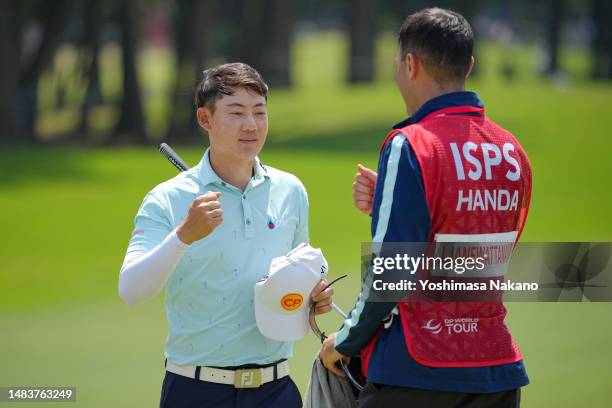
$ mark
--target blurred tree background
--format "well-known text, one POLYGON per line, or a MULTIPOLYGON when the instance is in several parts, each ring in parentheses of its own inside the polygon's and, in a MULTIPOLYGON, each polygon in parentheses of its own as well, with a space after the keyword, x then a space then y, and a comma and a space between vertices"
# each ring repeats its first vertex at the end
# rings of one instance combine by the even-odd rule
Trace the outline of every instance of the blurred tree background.
MULTIPOLYGON (((223 62, 244 61, 258 69, 274 90, 295 87, 293 44, 314 32, 333 32, 346 39, 346 68, 342 81, 348 84, 367 84, 377 80, 377 39, 396 32, 405 15, 432 4, 424 1, 384 0, 298 0, 294 1, 274 0, 92 0, 22 1, 0 0, 0 120, 4 127, 0 140, 9 143, 145 144, 167 140, 174 143, 200 141, 194 119, 192 95, 203 69, 223 62)), ((604 0, 547 0, 542 2, 498 0, 441 0, 435 4, 461 12, 473 23, 480 45, 491 43, 512 49, 522 46, 536 46, 538 62, 534 66, 538 74, 555 81, 608 81, 612 79, 612 4, 604 0), (570 72, 560 59, 560 52, 567 47, 581 48, 588 53, 582 70, 570 72)), ((509 81, 517 76, 517 53, 507 52, 499 68, 500 74, 509 81)))
MULTIPOLYGON (((268 164, 297 175, 307 188, 310 205, 310 238, 313 245, 322 248, 330 265, 330 276, 349 275, 336 289, 335 301, 346 310, 352 306, 360 285, 360 242, 369 241, 369 218, 353 209, 351 186, 357 162, 375 168, 378 148, 391 125, 405 118, 404 105, 394 83, 396 34, 403 19, 410 13, 432 5, 458 10, 470 20, 477 34, 476 69, 467 87, 482 96, 489 116, 516 135, 531 159, 534 177, 532 203, 522 241, 612 241, 612 168, 610 157, 612 118, 612 1, 600 0, 439 0, 28 0, 0 0, 0 225, 5 233, 0 236, 0 386, 27 385, 77 386, 77 402, 58 406, 109 407, 156 406, 163 374, 163 340, 166 333, 162 295, 131 309, 117 296, 117 277, 133 226, 133 217, 144 196, 157 184, 178 174, 155 150, 156 143, 167 140, 191 166, 200 161, 207 138, 194 122, 193 92, 205 68, 229 61, 245 61, 259 70, 271 87, 269 98, 270 132, 261 159, 268 164)), ((527 407, 609 407, 612 395, 609 384, 612 373, 611 303, 508 303, 508 323, 523 352, 532 384, 524 389, 523 405, 527 407)), ((291 375, 304 393, 320 342, 310 335, 296 343, 291 375)), ((322 327, 332 331, 340 322, 331 314, 321 317, 322 327)))

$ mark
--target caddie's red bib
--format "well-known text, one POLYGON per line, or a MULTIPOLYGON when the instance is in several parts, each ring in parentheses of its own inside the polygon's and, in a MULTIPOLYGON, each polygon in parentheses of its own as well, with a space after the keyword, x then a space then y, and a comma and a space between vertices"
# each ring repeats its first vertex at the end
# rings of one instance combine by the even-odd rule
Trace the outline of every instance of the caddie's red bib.
MULTIPOLYGON (((525 222, 531 195, 531 168, 525 152, 512 134, 486 118, 483 108, 464 106, 443 109, 433 112, 417 123, 391 132, 383 144, 398 134, 404 135, 410 143, 419 163, 423 179, 427 205, 432 223, 430 242, 487 242, 492 241, 517 242, 525 222)), ((417 362, 431 367, 468 367, 489 366, 514 362, 523 358, 504 322, 506 310, 501 302, 441 302, 417 301, 399 303, 398 308, 408 351, 417 362)), ((368 362, 373 343, 364 349, 363 361, 368 362)))

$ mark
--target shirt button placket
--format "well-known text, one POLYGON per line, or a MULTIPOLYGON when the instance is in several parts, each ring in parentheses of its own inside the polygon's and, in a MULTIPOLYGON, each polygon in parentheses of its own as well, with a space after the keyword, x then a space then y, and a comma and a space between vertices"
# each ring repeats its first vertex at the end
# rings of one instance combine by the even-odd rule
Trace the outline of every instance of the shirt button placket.
POLYGON ((251 210, 250 206, 248 202, 246 192, 242 196, 243 212, 244 216, 245 230, 245 237, 250 238, 254 236, 253 229, 253 223, 251 210))

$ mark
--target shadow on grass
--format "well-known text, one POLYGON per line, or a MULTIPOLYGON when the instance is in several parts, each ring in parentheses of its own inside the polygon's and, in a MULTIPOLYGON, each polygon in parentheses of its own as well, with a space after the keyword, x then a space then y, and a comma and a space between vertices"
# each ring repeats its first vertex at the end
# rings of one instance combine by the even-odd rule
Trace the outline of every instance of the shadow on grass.
MULTIPOLYGON (((88 164, 88 155, 99 152, 99 148, 79 145, 69 146, 63 144, 59 146, 48 145, 44 146, 1 146, 0 151, 0 185, 5 187, 18 185, 22 183, 61 181, 68 180, 90 180, 99 176, 93 167, 88 164)), ((381 144, 389 130, 388 125, 371 125, 366 128, 356 128, 339 131, 314 134, 298 130, 294 134, 284 135, 280 138, 273 134, 269 136, 266 145, 266 149, 288 149, 298 153, 302 151, 319 151, 329 153, 360 153, 377 155, 381 144)), ((172 146, 199 147, 204 146, 207 142, 200 139, 185 143, 177 143, 172 146)), ((144 149, 156 149, 156 143, 144 147, 144 149)))
POLYGON ((366 128, 356 128, 335 132, 331 132, 321 133, 316 135, 303 133, 297 133, 294 135, 289 135, 279 140, 274 135, 270 135, 266 144, 268 148, 285 148, 299 150, 318 150, 341 153, 347 152, 352 153, 369 153, 377 155, 381 145, 385 137, 391 129, 387 123, 387 125, 373 125, 366 128))
POLYGON ((87 154, 90 149, 81 147, 25 146, 11 147, 3 146, 0 150, 0 186, 13 186, 28 182, 44 182, 70 179, 77 180, 86 180, 93 177, 93 172, 87 165, 87 154))

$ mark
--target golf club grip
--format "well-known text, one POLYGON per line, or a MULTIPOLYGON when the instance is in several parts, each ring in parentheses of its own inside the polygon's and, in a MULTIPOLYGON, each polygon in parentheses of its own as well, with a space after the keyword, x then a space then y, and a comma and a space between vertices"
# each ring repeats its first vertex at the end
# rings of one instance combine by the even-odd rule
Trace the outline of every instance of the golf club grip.
POLYGON ((165 143, 161 143, 159 147, 160 153, 165 157, 180 171, 185 171, 189 169, 187 165, 169 145, 165 143))

